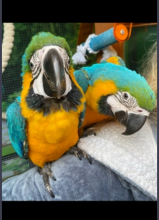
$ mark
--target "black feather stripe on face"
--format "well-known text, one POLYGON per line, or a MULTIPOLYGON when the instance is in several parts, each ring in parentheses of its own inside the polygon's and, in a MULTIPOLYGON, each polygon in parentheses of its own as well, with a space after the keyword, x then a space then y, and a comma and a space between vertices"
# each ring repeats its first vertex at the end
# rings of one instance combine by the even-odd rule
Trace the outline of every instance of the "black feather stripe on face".
POLYGON ((103 96, 99 99, 98 104, 98 110, 100 114, 111 116, 115 116, 114 115, 111 110, 110 106, 107 102, 107 99, 109 95, 105 96, 103 96))
POLYGON ((30 84, 30 86, 32 86, 34 81, 35 80, 39 77, 41 70, 41 68, 40 68, 38 73, 36 77, 34 78, 33 79, 30 84))
POLYGON ((47 99, 40 95, 34 93, 33 89, 34 88, 30 87, 29 92, 26 98, 26 100, 28 108, 41 112, 42 110, 44 116, 49 114, 53 112, 59 111, 61 108, 62 107, 65 111, 69 112, 71 110, 77 111, 77 105, 78 107, 81 103, 80 99, 82 98, 82 94, 78 87, 71 81, 72 85, 72 89, 66 96, 59 98, 61 99, 53 98, 47 98, 47 99))

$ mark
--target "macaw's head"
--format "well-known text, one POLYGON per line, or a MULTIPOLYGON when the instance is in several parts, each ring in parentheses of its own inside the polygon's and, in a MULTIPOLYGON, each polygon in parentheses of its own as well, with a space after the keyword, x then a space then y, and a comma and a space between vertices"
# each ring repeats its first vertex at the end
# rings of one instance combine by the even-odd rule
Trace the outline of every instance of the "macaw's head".
POLYGON ((99 91, 95 91, 96 95, 98 96, 97 102, 98 110, 101 114, 115 116, 121 124, 125 126, 127 130, 122 134, 126 135, 130 135, 138 131, 144 124, 151 111, 154 109, 156 100, 155 93, 148 84, 144 77, 137 73, 125 67, 108 63, 104 68, 104 65, 102 70, 102 63, 99 76, 96 76, 96 80, 93 80, 93 85, 98 85, 99 91), (98 92, 101 95, 97 95, 98 92))
POLYGON ((69 75, 69 70, 71 67, 71 52, 69 47, 65 39, 61 37, 57 37, 49 33, 41 32, 34 36, 26 49, 24 54, 22 58, 22 72, 23 70, 22 76, 27 72, 31 72, 32 78, 31 85, 35 94, 41 95, 45 98, 56 98, 60 99, 61 97, 66 95, 71 89, 71 83, 69 75))

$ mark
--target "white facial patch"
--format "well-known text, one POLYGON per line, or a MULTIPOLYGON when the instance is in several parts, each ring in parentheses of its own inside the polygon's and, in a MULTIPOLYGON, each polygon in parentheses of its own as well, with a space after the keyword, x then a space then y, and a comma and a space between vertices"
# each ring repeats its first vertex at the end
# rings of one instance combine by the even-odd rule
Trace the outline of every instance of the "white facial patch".
POLYGON ((65 92, 60 96, 66 96, 71 89, 72 89, 71 82, 69 75, 69 66, 70 64, 69 59, 70 59, 65 50, 65 49, 62 48, 58 46, 49 45, 51 46, 45 46, 41 49, 36 51, 32 56, 30 60, 30 66, 33 77, 35 79, 33 83, 33 89, 35 94, 38 94, 43 96, 46 98, 57 98, 55 97, 51 97, 46 94, 44 90, 43 83, 43 79, 44 69, 42 64, 45 57, 49 50, 54 48, 60 55, 63 61, 64 66, 65 70, 64 74, 65 76, 66 84, 66 88, 65 92))
POLYGON ((34 93, 37 94, 44 96, 46 98, 53 98, 48 96, 47 95, 44 90, 43 83, 43 78, 42 80, 43 76, 43 73, 41 72, 38 77, 38 78, 34 80, 33 87, 34 93))
POLYGON ((144 109, 138 106, 136 99, 133 97, 127 92, 119 92, 115 95, 112 95, 108 96, 107 101, 107 102, 110 106, 113 113, 115 115, 116 112, 123 111, 128 113, 139 114, 147 116, 149 116, 150 113, 144 109))

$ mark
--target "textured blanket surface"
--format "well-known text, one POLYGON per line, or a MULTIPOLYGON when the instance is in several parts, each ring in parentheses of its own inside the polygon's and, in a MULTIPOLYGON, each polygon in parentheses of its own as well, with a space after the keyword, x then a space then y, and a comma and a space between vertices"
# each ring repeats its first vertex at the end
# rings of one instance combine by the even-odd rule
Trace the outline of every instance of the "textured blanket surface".
POLYGON ((52 170, 57 180, 56 181, 50 180, 50 184, 52 188, 56 198, 52 198, 46 190, 43 182, 42 177, 37 171, 37 166, 20 175, 15 176, 8 179, 2 183, 2 201, 135 201, 152 201, 152 199, 144 194, 139 190, 121 178, 104 165, 100 163, 93 159, 91 166, 88 162, 84 157, 81 161, 72 155, 66 154, 58 160, 52 163, 52 170))
POLYGON ((119 201, 136 200, 151 200, 139 192, 138 193, 135 189, 130 190, 122 184, 119 180, 117 175, 100 163, 94 160, 93 161, 92 165, 83 157, 81 162, 79 159, 72 155, 66 154, 58 160, 52 163, 52 170, 57 180, 56 181, 50 180, 50 184, 52 188, 55 198, 52 198, 46 190, 44 186, 43 180, 41 175, 37 171, 37 166, 20 175, 15 176, 8 179, 2 183, 2 201, 71 201, 110 201, 115 200, 119 201), (132 190, 136 194, 133 196, 132 190))
MULTIPOLYGON (((92 135, 84 138, 81 138, 78 144, 78 147, 84 150, 95 159, 109 168, 133 186, 136 187, 146 195, 153 199, 153 200, 157 200, 157 147, 156 143, 155 138, 152 132, 152 129, 148 120, 147 120, 143 127, 137 132, 129 136, 121 135, 126 129, 116 121, 106 123, 98 132, 96 136, 92 135)), ((154 133, 156 133, 154 130, 153 128, 154 133)))

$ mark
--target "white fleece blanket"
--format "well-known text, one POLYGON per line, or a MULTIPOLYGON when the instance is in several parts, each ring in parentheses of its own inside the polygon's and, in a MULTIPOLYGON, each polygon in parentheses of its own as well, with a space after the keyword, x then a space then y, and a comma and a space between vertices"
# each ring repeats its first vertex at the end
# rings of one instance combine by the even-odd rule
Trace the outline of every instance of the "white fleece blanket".
POLYGON ((148 120, 144 125, 139 131, 134 134, 129 136, 125 136, 121 134, 125 131, 125 127, 121 125, 116 121, 106 123, 102 128, 98 131, 97 136, 91 135, 85 138, 81 138, 78 144, 78 147, 86 151, 89 155, 109 168, 116 173, 125 180, 127 181, 140 190, 146 195, 156 200, 157 200, 157 145, 153 135, 151 127, 148 120))

